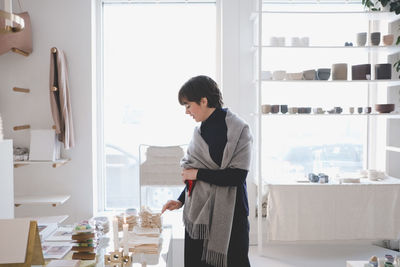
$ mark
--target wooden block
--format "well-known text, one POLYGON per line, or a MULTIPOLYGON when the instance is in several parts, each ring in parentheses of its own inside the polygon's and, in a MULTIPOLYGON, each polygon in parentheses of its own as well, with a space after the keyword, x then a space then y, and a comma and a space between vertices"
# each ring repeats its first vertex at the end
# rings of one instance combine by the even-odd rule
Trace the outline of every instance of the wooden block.
POLYGON ((95 251, 95 247, 89 247, 79 246, 75 246, 70 250, 80 252, 93 252, 95 251))
POLYGON ((95 236, 95 234, 93 233, 86 233, 82 234, 72 235, 72 240, 83 241, 90 240, 88 239, 93 239, 95 236))
POLYGON ((96 256, 96 254, 94 253, 89 253, 79 252, 75 252, 77 253, 73 253, 72 258, 72 259, 76 260, 80 259, 81 260, 94 260, 96 256))

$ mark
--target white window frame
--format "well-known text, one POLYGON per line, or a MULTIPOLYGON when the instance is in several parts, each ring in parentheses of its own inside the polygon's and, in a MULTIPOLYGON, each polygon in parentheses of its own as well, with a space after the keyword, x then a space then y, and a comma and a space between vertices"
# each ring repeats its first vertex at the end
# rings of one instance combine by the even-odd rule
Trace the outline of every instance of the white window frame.
MULTIPOLYGON (((93 20, 96 26, 94 30, 96 43, 95 46, 95 71, 96 92, 94 96, 96 104, 93 109, 94 113, 94 120, 97 124, 92 128, 96 129, 96 138, 93 139, 93 146, 97 148, 94 152, 95 158, 94 163, 96 174, 93 188, 94 192, 94 212, 96 213, 105 211, 105 177, 104 132, 104 99, 103 95, 104 91, 103 84, 104 67, 103 60, 103 3, 131 3, 136 1, 134 0, 94 0, 93 9, 94 16, 93 20)), ((238 51, 230 51, 231 55, 222 54, 223 49, 222 44, 222 38, 230 40, 229 33, 225 36, 221 35, 222 29, 222 25, 229 25, 229 23, 223 23, 222 7, 222 2, 234 2, 231 0, 216 0, 216 19, 217 23, 216 38, 216 82, 223 85, 223 77, 238 77, 227 73, 223 73, 222 69, 224 58, 239 58, 238 54, 235 55, 234 52, 238 53, 238 51)), ((178 0, 176 1, 167 1, 170 2, 195 2, 197 1, 178 0)), ((135 2, 157 2, 143 0, 135 2)), ((234 84, 234 81, 229 81, 228 84, 234 84)), ((226 6, 230 6, 231 4, 226 4, 226 6)), ((233 0, 236 2, 239 0, 233 0)))

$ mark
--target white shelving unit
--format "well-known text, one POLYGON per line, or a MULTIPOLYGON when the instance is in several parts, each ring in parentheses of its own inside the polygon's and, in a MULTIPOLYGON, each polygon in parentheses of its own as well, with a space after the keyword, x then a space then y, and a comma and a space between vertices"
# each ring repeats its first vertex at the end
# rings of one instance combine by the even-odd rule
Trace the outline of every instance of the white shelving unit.
MULTIPOLYGON (((377 90, 377 86, 400 86, 400 80, 392 75, 392 80, 281 80, 261 80, 261 73, 263 66, 263 56, 265 51, 273 51, 277 53, 281 53, 293 49, 297 49, 301 52, 314 50, 357 51, 368 53, 368 63, 375 63, 375 58, 378 53, 384 53, 389 54, 400 53, 400 46, 393 45, 389 46, 375 46, 367 45, 362 47, 356 46, 321 45, 299 46, 278 46, 266 45, 263 40, 264 33, 263 26, 263 17, 268 16, 272 16, 281 19, 283 15, 288 17, 302 15, 306 16, 321 15, 326 17, 333 16, 347 16, 364 18, 368 24, 368 37, 370 32, 374 31, 374 23, 377 21, 384 21, 384 23, 391 23, 400 19, 394 12, 340 11, 276 11, 278 10, 268 11, 264 10, 263 0, 257 0, 255 7, 258 11, 253 13, 250 19, 254 22, 255 28, 256 42, 253 47, 253 51, 255 55, 255 61, 256 77, 254 82, 256 86, 258 94, 258 106, 257 113, 253 114, 258 117, 258 174, 258 195, 257 199, 258 211, 258 215, 262 214, 263 177, 262 154, 262 126, 264 119, 271 117, 276 117, 280 118, 297 116, 302 117, 344 117, 357 116, 367 118, 367 128, 371 129, 371 124, 370 120, 377 118, 392 119, 389 121, 395 121, 400 122, 400 114, 396 113, 386 114, 357 114, 357 106, 354 114, 348 114, 346 110, 341 114, 261 114, 261 105, 270 103, 263 103, 263 91, 268 89, 266 85, 283 84, 287 84, 293 86, 297 84, 334 84, 365 85, 368 93, 368 105, 374 109, 374 105, 371 102, 372 89, 377 90)), ((387 143, 385 147, 387 155, 386 158, 386 165, 387 171, 390 176, 395 176, 392 170, 394 165, 399 165, 400 159, 400 140, 398 144, 387 143)), ((258 216, 258 246, 260 254, 263 245, 262 216, 258 216)), ((387 128, 388 140, 393 140, 393 135, 397 133, 398 139, 400 139, 400 123, 392 123, 396 129, 391 129, 387 128)), ((367 158, 370 151, 369 144, 371 137, 369 132, 367 135, 367 158)), ((279 27, 278 21, 272 27, 279 27)), ((293 20, 288 19, 289 23, 294 23, 293 20)), ((371 74, 374 72, 372 64, 371 69, 371 74)), ((294 3, 288 1, 288 5, 294 3)), ((351 71, 351 64, 348 65, 351 71)), ((368 158, 366 161, 368 166, 368 158)))

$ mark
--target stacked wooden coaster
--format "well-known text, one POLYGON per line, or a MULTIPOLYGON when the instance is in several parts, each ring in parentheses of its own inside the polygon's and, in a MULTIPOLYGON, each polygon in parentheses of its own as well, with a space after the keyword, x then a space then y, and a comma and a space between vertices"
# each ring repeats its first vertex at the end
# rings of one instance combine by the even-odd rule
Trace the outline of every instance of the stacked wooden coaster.
POLYGON ((149 208, 145 207, 143 207, 142 206, 141 211, 139 214, 142 228, 158 228, 162 231, 161 213, 152 213, 152 212, 149 208))
POLYGON ((75 226, 73 232, 72 239, 75 243, 71 250, 75 252, 72 254, 72 259, 87 260, 91 260, 95 259, 96 255, 96 241, 94 228, 86 222, 79 224, 75 226))
POLYGON ((123 225, 125 222, 124 220, 126 220, 127 225, 128 223, 128 230, 131 231, 137 224, 138 226, 138 216, 133 215, 121 214, 122 215, 117 215, 118 223, 118 230, 121 231, 123 230, 123 225))

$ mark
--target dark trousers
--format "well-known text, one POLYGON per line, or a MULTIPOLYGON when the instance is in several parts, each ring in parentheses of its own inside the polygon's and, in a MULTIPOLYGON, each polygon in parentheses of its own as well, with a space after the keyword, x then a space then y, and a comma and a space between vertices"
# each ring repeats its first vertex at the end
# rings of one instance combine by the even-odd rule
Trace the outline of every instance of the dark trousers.
MULTIPOLYGON (((234 215, 231 234, 228 251, 228 267, 250 267, 250 263, 248 258, 249 242, 249 224, 247 216, 243 215, 234 215)), ((201 259, 203 248, 203 240, 197 240, 191 239, 185 230, 185 244, 184 259, 185 267, 213 267, 200 260, 201 259)))

